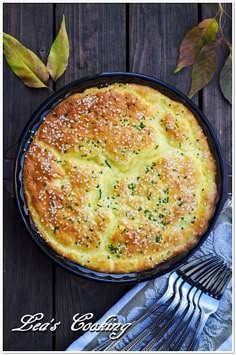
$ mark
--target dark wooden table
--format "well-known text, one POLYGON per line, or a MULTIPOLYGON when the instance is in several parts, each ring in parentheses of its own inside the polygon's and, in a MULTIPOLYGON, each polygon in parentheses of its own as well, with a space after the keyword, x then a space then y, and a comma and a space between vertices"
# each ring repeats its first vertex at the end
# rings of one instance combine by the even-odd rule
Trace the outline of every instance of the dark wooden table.
MULTIPOLYGON (((45 62, 51 44, 59 27, 62 15, 65 14, 71 49, 69 65, 65 74, 54 86, 55 91, 77 78, 104 71, 132 71, 151 75, 170 83, 187 94, 190 82, 188 68, 177 75, 173 74, 177 59, 179 46, 186 31, 203 19, 216 15, 217 4, 113 4, 17 4, 4 4, 4 31, 16 37, 40 56, 45 62)), ((112 285, 83 280, 63 270, 51 262, 38 248, 31 239, 17 214, 14 200, 8 192, 4 192, 4 350, 38 351, 63 350, 81 334, 70 330, 73 314, 80 313, 93 312, 95 321, 107 310, 129 289, 131 285, 112 285), (33 314, 37 312, 44 312, 46 322, 54 318, 63 323, 56 332, 11 332, 11 329, 20 325, 20 318, 25 314, 33 314)), ((16 143, 25 125, 34 111, 51 93, 46 89, 28 89, 10 71, 4 63, 4 154, 13 159, 12 150, 7 149, 16 143)), ((219 91, 217 74, 209 85, 193 98, 210 120, 218 135, 225 158, 231 161, 231 107, 224 99, 219 91)), ((225 18, 224 30, 227 38, 231 41, 231 28, 230 19, 225 18)), ((223 50, 219 55, 219 62, 221 68, 226 54, 223 50)), ((224 4, 227 11, 231 15, 231 4, 224 4)))

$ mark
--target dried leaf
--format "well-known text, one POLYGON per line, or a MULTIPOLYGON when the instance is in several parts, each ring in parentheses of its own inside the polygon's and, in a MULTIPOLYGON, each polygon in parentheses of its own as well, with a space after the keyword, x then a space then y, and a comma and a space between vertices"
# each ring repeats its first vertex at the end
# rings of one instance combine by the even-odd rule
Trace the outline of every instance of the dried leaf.
POLYGON ((17 40, 13 37, 6 33, 3 33, 3 52, 6 60, 12 71, 23 81, 25 85, 35 88, 41 88, 48 87, 45 85, 48 80, 49 76, 46 68, 42 61, 30 50, 25 47, 17 40))
POLYGON ((216 63, 216 49, 219 43, 219 41, 210 41, 202 48, 195 61, 193 65, 191 77, 192 79, 190 91, 188 96, 191 98, 201 89, 207 85, 208 83, 213 77, 216 71, 217 64, 216 63))
POLYGON ((209 41, 213 41, 216 39, 216 35, 218 31, 218 23, 214 18, 210 18, 204 20, 187 32, 181 44, 179 58, 177 66, 175 70, 175 73, 179 72, 182 69, 193 64, 196 57, 199 53, 204 45, 209 41))
POLYGON ((220 87, 223 94, 226 99, 232 104, 232 53, 230 50, 230 53, 221 71, 220 78, 220 87))
POLYGON ((69 43, 65 22, 65 16, 63 15, 61 26, 56 38, 53 43, 49 54, 47 66, 49 72, 54 81, 55 81, 60 78, 67 68, 69 56, 69 43))

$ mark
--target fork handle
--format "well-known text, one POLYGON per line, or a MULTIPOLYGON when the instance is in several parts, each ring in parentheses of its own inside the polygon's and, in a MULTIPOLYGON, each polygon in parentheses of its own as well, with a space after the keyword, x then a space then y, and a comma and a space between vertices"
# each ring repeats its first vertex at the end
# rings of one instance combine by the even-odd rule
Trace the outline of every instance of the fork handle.
POLYGON ((180 351, 181 348, 188 335, 189 334, 191 333, 193 328, 194 328, 194 324, 196 323, 199 316, 199 310, 196 308, 190 316, 191 318, 190 322, 188 323, 186 328, 185 328, 183 332, 180 336, 176 344, 175 345, 173 350, 178 351, 180 351))
MULTIPOLYGON (((173 293, 173 288, 169 285, 165 292, 159 300, 155 303, 150 306, 147 311, 137 318, 133 324, 128 328, 128 332, 132 331, 136 326, 145 320, 153 313, 162 305, 165 304, 166 301, 172 297, 173 293)), ((119 339, 115 340, 108 339, 108 340, 92 349, 94 351, 108 351, 110 350, 127 335, 126 331, 119 339)))
POLYGON ((178 320, 178 323, 172 333, 165 342, 164 340, 160 346, 159 346, 157 350, 160 351, 169 351, 171 347, 173 349, 171 350, 176 350, 175 347, 172 346, 176 340, 177 339, 181 336, 182 333, 180 332, 184 332, 187 327, 192 315, 193 315, 193 306, 190 305, 192 304, 189 304, 187 310, 186 314, 185 314, 184 318, 181 318, 181 316, 178 320))
MULTIPOLYGON (((135 321, 129 328, 128 331, 129 331, 133 330, 136 326, 145 320, 149 316, 153 313, 155 312, 159 305, 159 303, 154 303, 154 304, 150 306, 148 310, 144 313, 137 319, 135 321)), ((110 338, 102 344, 99 345, 94 348, 93 351, 107 351, 112 349, 119 341, 123 339, 124 335, 125 337, 127 333, 126 331, 119 339, 115 340, 110 339, 110 338)), ((167 289, 166 293, 162 296, 163 300, 163 302, 171 296, 167 289)))
POLYGON ((142 350, 143 351, 151 351, 155 345, 159 342, 163 335, 169 331, 169 330, 181 315, 182 314, 183 314, 187 306, 187 303, 185 302, 181 302, 176 312, 171 314, 170 318, 168 313, 166 316, 166 319, 168 319, 165 324, 153 337, 145 346, 142 350))
POLYGON ((174 298, 168 307, 167 307, 158 320, 158 322, 152 324, 151 327, 150 327, 146 329, 135 338, 126 346, 121 350, 126 351, 130 351, 134 350, 135 346, 140 342, 144 340, 148 335, 160 325, 166 317, 172 314, 172 313, 176 308, 180 299, 180 297, 179 293, 176 293, 174 298))
POLYGON ((204 327, 209 317, 213 312, 208 312, 206 313, 202 310, 201 316, 199 322, 199 323, 194 336, 191 342, 188 347, 187 351, 193 351, 197 344, 199 340, 204 327))

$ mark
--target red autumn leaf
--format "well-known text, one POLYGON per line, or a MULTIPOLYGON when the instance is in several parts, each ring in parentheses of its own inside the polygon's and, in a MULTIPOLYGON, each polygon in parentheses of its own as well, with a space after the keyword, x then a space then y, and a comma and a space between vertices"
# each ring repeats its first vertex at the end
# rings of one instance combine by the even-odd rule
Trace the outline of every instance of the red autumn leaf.
POLYGON ((210 18, 202 21, 196 26, 189 31, 188 31, 183 40, 180 47, 180 51, 178 63, 174 73, 176 73, 185 67, 192 65, 194 63, 195 59, 203 47, 210 41, 215 41, 218 30, 218 23, 214 18, 210 18))

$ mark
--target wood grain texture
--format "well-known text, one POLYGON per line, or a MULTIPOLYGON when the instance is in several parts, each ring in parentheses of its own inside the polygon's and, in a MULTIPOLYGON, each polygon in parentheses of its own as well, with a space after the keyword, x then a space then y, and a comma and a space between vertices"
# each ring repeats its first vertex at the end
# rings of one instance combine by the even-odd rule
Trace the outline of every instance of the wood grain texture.
MULTIPOLYGON (((119 4, 115 3, 99 4, 64 4, 60 3, 46 4, 4 4, 4 31, 17 37, 25 45, 40 55, 45 63, 53 39, 59 28, 62 16, 64 13, 71 45, 71 53, 67 71, 53 87, 57 90, 73 80, 103 71, 132 71, 152 75, 173 85, 187 94, 190 86, 189 69, 184 69, 178 74, 173 74, 177 62, 179 46, 186 32, 203 18, 214 15, 217 5, 191 3, 181 4, 155 3, 119 4)), ((51 263, 32 242, 16 211, 15 202, 8 194, 4 194, 4 350, 9 351, 19 350, 24 351, 65 350, 68 345, 81 334, 70 330, 73 314, 78 313, 94 312, 94 322, 101 317, 131 286, 127 285, 112 285, 85 280, 77 277, 51 263), (55 333, 41 332, 12 333, 11 328, 18 326, 22 314, 44 312, 46 322, 53 317, 62 324, 55 333)), ((11 73, 8 67, 4 62, 4 152, 17 141, 27 121, 35 110, 51 93, 43 89, 39 90, 26 88, 18 78, 11 73)), ((194 100, 203 110, 212 123, 220 140, 226 158, 231 159, 231 107, 221 95, 216 77, 200 94, 195 96, 194 100)), ((229 40, 231 33, 231 21, 225 17, 224 31, 229 40)), ((221 68, 226 54, 225 50, 218 55, 221 68)), ((231 4, 224 4, 227 10, 231 14, 231 4)), ((10 149, 10 158, 13 158, 13 153, 10 149)))
MULTIPOLYGON (((63 5, 56 4, 56 27, 58 27, 61 19, 62 14, 66 14, 68 31, 71 45, 71 53, 69 65, 69 69, 56 85, 56 89, 76 79, 100 72, 109 71, 122 71, 126 70, 126 21, 125 4, 77 4, 63 5)), ((98 320, 128 289, 128 285, 114 285, 84 280, 63 271, 56 266, 55 285, 55 314, 56 318, 61 320, 62 325, 55 334, 55 350, 62 350, 69 346, 70 343, 81 335, 81 332, 73 332, 70 330, 73 315, 77 313, 84 314, 91 311, 94 315, 93 321, 98 320)))
POLYGON ((68 33, 71 45, 71 51, 68 68, 65 74, 57 83, 56 89, 74 80, 90 75, 107 71, 121 71, 126 70, 126 38, 125 5, 121 4, 56 4, 56 27, 58 30, 61 19, 63 13, 66 16, 68 33))
MULTIPOLYGON (((36 350, 52 350, 52 335, 49 331, 45 333, 34 332, 11 332, 11 329, 20 326, 20 319, 25 314, 33 314, 39 312, 45 313, 47 320, 52 318, 52 266, 47 257, 42 254, 30 238, 17 213, 15 202, 8 193, 4 193, 4 200, 4 315, 4 350, 12 351, 19 350, 23 351, 36 350)), ((44 58, 52 39, 52 24, 51 20, 52 12, 52 6, 45 5, 19 4, 4 4, 4 31, 16 37, 28 47, 44 58)), ((50 95, 49 90, 33 90, 25 87, 17 77, 11 73, 9 68, 4 61, 4 153, 13 144, 17 142, 26 123, 39 104, 50 95)))
POLYGON ((178 75, 174 73, 178 58, 178 50, 181 42, 186 32, 198 22, 198 13, 197 4, 165 4, 130 4, 129 41, 130 52, 129 54, 131 71, 138 72, 151 75, 172 85, 179 89, 187 95, 190 86, 189 69, 184 69, 178 75))
MULTIPOLYGON (((213 126, 220 142, 224 158, 230 162, 232 161, 232 134, 231 136, 232 128, 232 107, 224 97, 220 90, 219 83, 219 77, 220 73, 228 54, 228 49, 223 43, 217 53, 217 57, 218 69, 212 81, 203 89, 202 106, 203 111, 213 126)), ((218 10, 218 4, 202 4, 202 18, 214 17, 218 10)), ((225 36, 232 44, 232 28, 231 19, 225 15, 223 15, 222 23, 225 36)), ((223 6, 229 16, 232 16, 232 4, 226 3, 223 6)))

